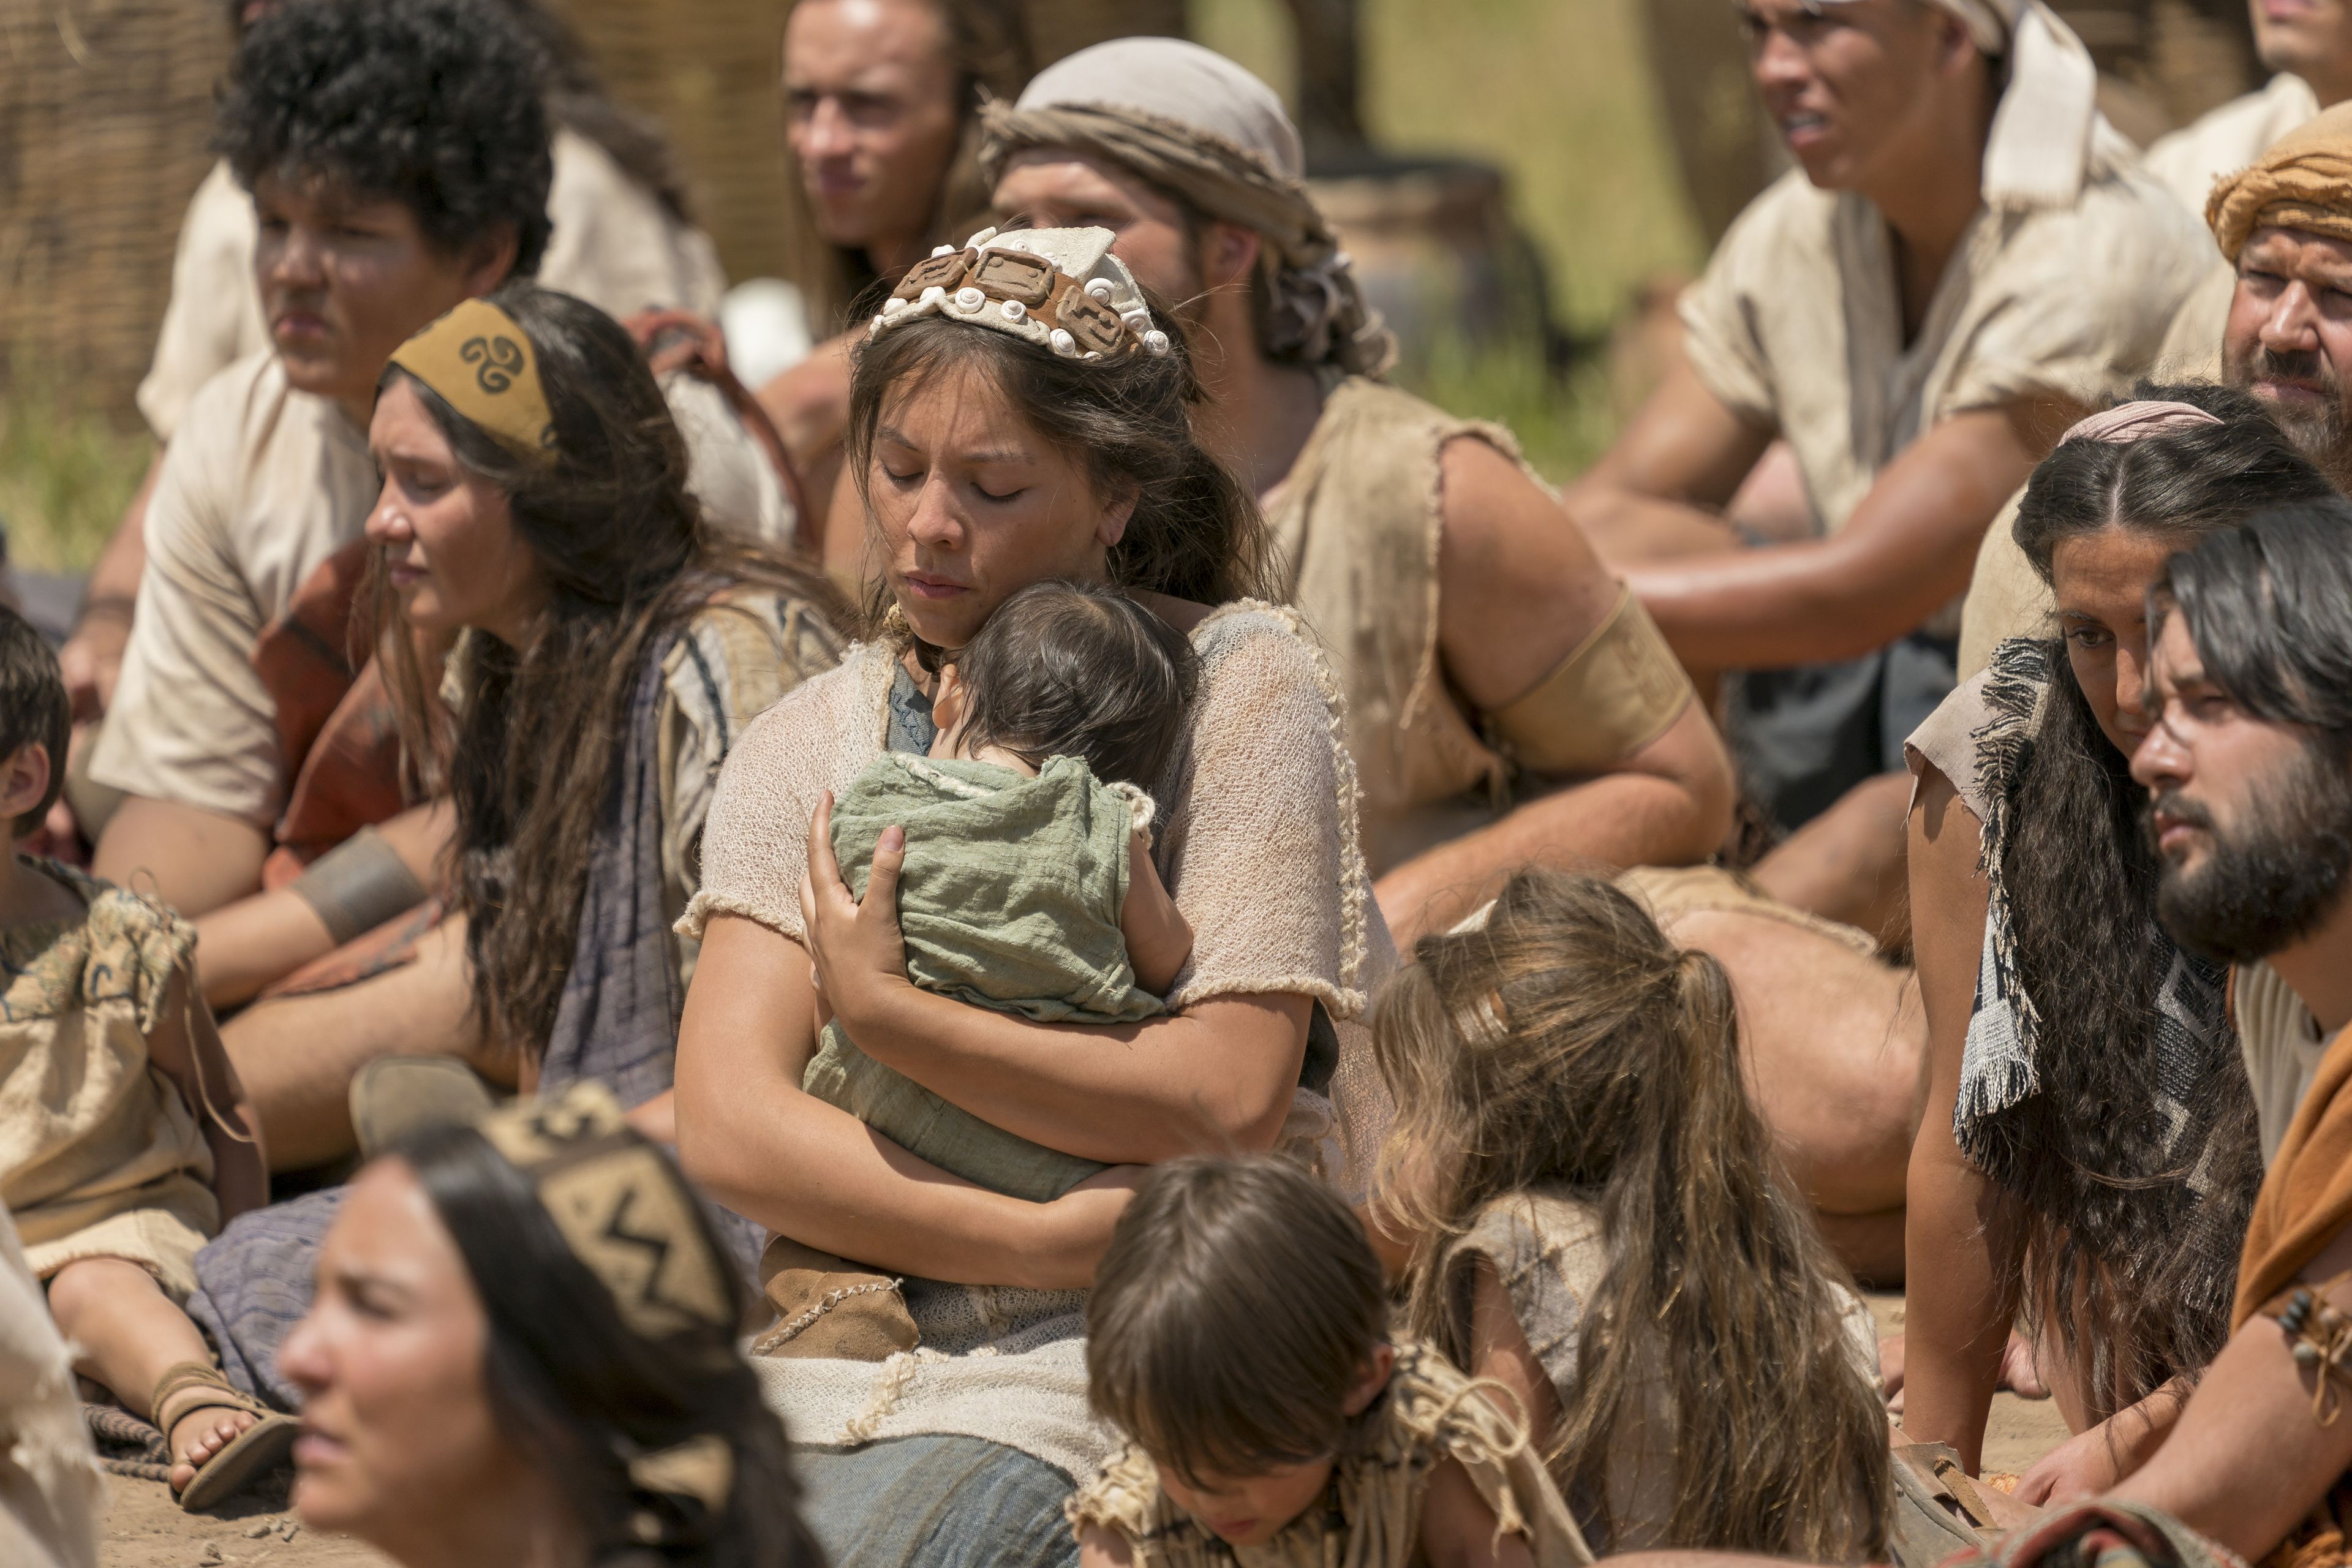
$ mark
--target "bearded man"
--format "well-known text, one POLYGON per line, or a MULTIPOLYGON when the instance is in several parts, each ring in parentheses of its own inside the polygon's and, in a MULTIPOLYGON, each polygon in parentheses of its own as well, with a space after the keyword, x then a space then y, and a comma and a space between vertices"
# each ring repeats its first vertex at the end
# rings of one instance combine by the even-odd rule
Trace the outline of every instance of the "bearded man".
POLYGON ((2112 1494, 2116 1500, 2160 1510, 2251 1561, 2293 1557, 2347 1523, 2345 1479, 2352 1472, 2352 1424, 2337 1418, 2352 1373, 2341 1326, 2352 1310, 2352 504, 2333 500, 2268 513, 2174 558, 2150 598, 2154 725, 2134 756, 2133 773, 2151 793, 2149 824, 2162 865, 2158 913, 2182 943, 2237 965, 2241 988, 2265 966, 2314 1016, 2327 1043, 2300 1052, 2242 1036, 2269 1160, 2240 1264, 2231 1337, 2189 1397, 2168 1439, 2112 1494))
MULTIPOLYGON (((2352 325, 2339 303, 2352 289, 2352 102, 2326 110, 2213 188, 2206 212, 2228 291, 2221 310, 2207 310, 2192 296, 2160 359, 2176 363, 2217 360, 2222 379, 2254 395, 2297 447, 2341 489, 2352 485, 2352 414, 2345 388, 2352 382, 2352 325)), ((1959 665, 1963 679, 1983 668, 1993 647, 2012 637, 2042 635, 2053 610, 2048 591, 2012 537, 2014 500, 1980 547, 1962 620, 1959 665)))
POLYGON ((1904 739, 1951 689, 1958 603, 1982 533, 2061 430, 2150 364, 2168 321, 2203 268, 2196 230, 2097 112, 2090 56, 2040 0, 1743 0, 1755 81, 1797 165, 1742 215, 1683 304, 1685 334, 1679 364, 1567 502, 1695 673, 1739 672, 1727 724, 1748 790, 1783 828, 1803 828, 1810 868, 1789 867, 1784 895, 1825 911, 1865 908, 1901 880, 1904 739), (1718 514, 1776 436, 1792 447, 1813 513, 1815 537, 1774 545, 1742 538, 1718 514))

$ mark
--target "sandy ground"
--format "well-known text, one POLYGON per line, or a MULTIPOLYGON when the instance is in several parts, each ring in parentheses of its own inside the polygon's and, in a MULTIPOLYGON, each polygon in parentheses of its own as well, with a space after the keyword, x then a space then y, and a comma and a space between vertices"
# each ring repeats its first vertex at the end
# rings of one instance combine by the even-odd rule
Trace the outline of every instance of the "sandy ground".
POLYGON ((194 1515, 182 1511, 163 1483, 109 1476, 110 1511, 102 1525, 100 1553, 100 1568, 209 1568, 221 1564, 271 1564, 273 1568, 390 1568, 389 1560, 354 1542, 301 1529, 286 1508, 286 1484, 281 1479, 235 1499, 215 1514, 194 1515))
MULTIPOLYGON (((388 1560, 355 1542, 299 1528, 286 1509, 285 1483, 281 1479, 234 1500, 216 1515, 191 1515, 180 1510, 163 1484, 111 1476, 108 1481, 111 1507, 101 1533, 101 1568, 210 1568, 218 1564, 272 1564, 274 1568, 388 1568, 388 1560)), ((2052 1401, 2026 1401, 2003 1392, 1994 1398, 1984 1451, 1987 1470, 2021 1473, 2068 1435, 2052 1401)), ((1896 1331, 1903 1324, 1903 1299, 1898 1293, 1873 1292, 1868 1298, 1882 1333, 1896 1331)))
MULTIPOLYGON (((2070 1435, 2053 1400, 2027 1401, 2006 1392, 1996 1393, 1990 1414, 1983 1451, 1983 1468, 1987 1472, 2021 1474, 2070 1435)), ((1904 1301, 1899 1292, 1865 1292, 1882 1335, 1900 1331, 1904 1321, 1904 1301)))

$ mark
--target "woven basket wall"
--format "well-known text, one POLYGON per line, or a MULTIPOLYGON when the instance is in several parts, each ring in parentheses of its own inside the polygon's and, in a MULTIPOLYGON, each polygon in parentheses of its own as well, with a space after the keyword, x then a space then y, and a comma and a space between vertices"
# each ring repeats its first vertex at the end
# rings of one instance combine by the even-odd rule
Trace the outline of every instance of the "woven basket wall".
MULTIPOLYGON (((664 121, 692 178, 698 215, 715 239, 730 279, 789 274, 789 258, 797 253, 789 206, 775 195, 789 177, 778 77, 785 0, 551 0, 581 34, 618 96, 664 121)), ((1041 66, 1095 41, 1136 33, 1181 33, 1184 0, 1024 0, 1034 59, 1041 66)))
POLYGON ((168 290, 170 265, 182 212, 208 167, 213 89, 228 54, 227 26, 219 0, 0 0, 0 388, 15 364, 55 374, 94 405, 131 423, 132 392, 146 368, 168 290))

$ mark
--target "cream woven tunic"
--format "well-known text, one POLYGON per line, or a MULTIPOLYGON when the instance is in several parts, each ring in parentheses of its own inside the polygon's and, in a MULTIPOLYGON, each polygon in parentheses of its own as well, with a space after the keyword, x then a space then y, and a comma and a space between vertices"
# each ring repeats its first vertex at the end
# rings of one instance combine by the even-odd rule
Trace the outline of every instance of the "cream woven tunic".
POLYGON ((2071 206, 1981 205, 1937 286, 1917 338, 1906 344, 1893 240, 1878 210, 1855 194, 1819 191, 1793 170, 1755 200, 1726 236, 1702 279, 1684 296, 1685 353, 1702 381, 1737 416, 1786 437, 1798 458, 1821 535, 1841 531, 1885 465, 1943 419, 2046 394, 2093 405, 2148 367, 2179 302, 2210 265, 2211 238, 2137 163, 2127 144, 2102 121, 2095 129, 2084 182, 2071 206))
MULTIPOLYGON (((559 129, 551 141, 553 173, 548 211, 553 228, 537 279, 545 287, 578 296, 619 319, 656 305, 715 317, 727 285, 714 247, 703 232, 677 219, 593 140, 559 129)), ((175 251, 171 295, 151 369, 137 391, 137 404, 159 440, 170 441, 200 386, 227 366, 270 345, 253 273, 257 227, 253 202, 223 161, 216 163, 189 202, 175 251)))
MULTIPOLYGON (((1314 997, 1335 1026, 1339 1059, 1328 1094, 1298 1088, 1282 1142, 1351 1200, 1360 1197, 1390 1116, 1361 1015, 1397 962, 1356 842, 1354 769, 1341 743, 1343 710, 1313 646, 1290 611, 1244 601, 1213 613, 1192 632, 1202 679, 1179 761, 1150 793, 1164 811, 1153 855, 1163 881, 1196 934, 1193 952, 1166 1000, 1172 1013, 1215 996, 1280 992, 1314 997)), ((1087 1410, 1081 1292, 971 1288, 910 1279, 905 1291, 924 1346, 881 1363, 755 1361, 768 1394, 798 1441, 833 1447, 926 1433, 962 1434, 1014 1446, 1076 1477, 1092 1474, 1108 1457, 1113 1440, 1087 1410)), ((883 646, 854 647, 839 668, 792 691, 747 731, 726 763, 704 834, 702 882, 679 927, 698 939, 714 914, 748 918, 799 942, 807 827, 822 793, 842 790, 884 751, 894 658, 883 646)))

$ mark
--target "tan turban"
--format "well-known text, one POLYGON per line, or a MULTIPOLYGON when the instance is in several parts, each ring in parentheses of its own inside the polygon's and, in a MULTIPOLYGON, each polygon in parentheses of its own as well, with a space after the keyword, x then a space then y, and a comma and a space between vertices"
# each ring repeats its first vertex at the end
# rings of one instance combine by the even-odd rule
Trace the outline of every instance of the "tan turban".
POLYGON ((2206 218, 2223 255, 2233 264, 2253 231, 2267 226, 2292 228, 2352 242, 2352 102, 2333 107, 2277 142, 2250 167, 2217 181, 2207 205, 2206 218))
POLYGON ((992 101, 983 110, 982 173, 993 185, 1012 154, 1032 147, 1070 147, 1107 157, 1211 216, 1252 229, 1263 237, 1268 256, 1267 352, 1276 357, 1376 375, 1394 360, 1394 342, 1378 316, 1365 306, 1349 259, 1305 188, 1299 136, 1272 89, 1236 64, 1196 44, 1163 37, 1117 39, 1079 51, 1039 73, 1013 106, 992 101))
POLYGON ((2096 122, 2096 68, 2084 44, 2042 0, 1927 0, 1962 21, 1980 55, 2006 62, 2006 80, 1988 139, 1982 174, 1981 197, 1991 207, 2063 207, 2074 205, 2087 178, 2096 122))

